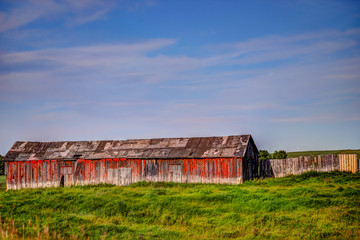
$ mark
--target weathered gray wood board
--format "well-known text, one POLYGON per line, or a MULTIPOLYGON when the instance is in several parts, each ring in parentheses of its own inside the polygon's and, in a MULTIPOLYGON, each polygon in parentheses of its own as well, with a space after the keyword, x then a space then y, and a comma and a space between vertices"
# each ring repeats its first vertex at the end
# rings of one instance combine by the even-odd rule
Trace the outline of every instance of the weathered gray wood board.
POLYGON ((298 175, 310 171, 326 172, 338 170, 341 171, 345 171, 358 172, 358 162, 355 154, 341 154, 337 157, 333 154, 330 155, 307 156, 303 156, 296 158, 280 159, 276 159, 264 160, 260 162, 260 176, 265 177, 282 177, 290 175, 298 175))
POLYGON ((339 154, 339 167, 340 171, 346 171, 355 173, 359 171, 359 167, 358 165, 359 163, 357 159, 357 155, 355 154, 339 154))

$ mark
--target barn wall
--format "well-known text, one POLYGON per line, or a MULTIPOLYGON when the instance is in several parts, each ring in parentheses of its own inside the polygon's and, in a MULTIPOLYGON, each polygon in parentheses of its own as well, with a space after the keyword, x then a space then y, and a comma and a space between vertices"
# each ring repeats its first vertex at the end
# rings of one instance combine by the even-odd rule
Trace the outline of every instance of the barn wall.
POLYGON ((119 185, 126 185, 140 181, 151 181, 155 182, 159 181, 187 183, 222 183, 235 184, 242 183, 243 179, 243 163, 242 158, 211 158, 207 159, 173 159, 175 160, 163 159, 146 160, 138 159, 110 159, 92 160, 80 159, 76 161, 69 161, 47 160, 6 162, 7 189, 35 188, 46 187, 56 187, 62 185, 66 186, 96 184, 105 183, 119 185))
POLYGON ((213 158, 211 159, 173 159, 175 160, 163 159, 146 160, 138 159, 112 159, 90 160, 78 160, 74 176, 74 184, 79 185, 106 183, 120 185, 126 185, 140 181, 151 181, 155 182, 159 181, 187 183, 223 183, 236 184, 242 182, 242 158, 213 158))
POLYGON ((246 180, 251 180, 255 178, 258 178, 258 154, 255 150, 255 146, 251 143, 249 143, 244 157, 245 161, 243 163, 243 168, 241 169, 244 169, 243 174, 243 179, 246 180))
MULTIPOLYGON (((6 169, 7 189, 35 188, 48 187, 56 187, 60 185, 60 181, 62 176, 64 176, 64 170, 63 166, 67 165, 71 166, 75 162, 71 161, 43 160, 37 160, 35 161, 22 161, 6 162, 6 169)), ((69 174, 65 174, 65 182, 73 177, 68 177, 69 174)), ((72 185, 68 183, 67 185, 72 185)))

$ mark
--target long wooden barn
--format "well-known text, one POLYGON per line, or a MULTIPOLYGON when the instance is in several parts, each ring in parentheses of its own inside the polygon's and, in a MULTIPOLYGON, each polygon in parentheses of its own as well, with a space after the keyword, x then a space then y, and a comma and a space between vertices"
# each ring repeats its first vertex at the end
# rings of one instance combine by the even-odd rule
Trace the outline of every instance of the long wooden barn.
POLYGON ((236 184, 257 177, 258 150, 251 135, 238 135, 234 136, 212 137, 172 138, 126 140, 110 141, 78 141, 56 142, 32 142, 16 141, 4 158, 7 183, 7 189, 36 188, 107 183, 119 185, 126 185, 140 181, 157 181, 191 183, 219 183, 236 184))

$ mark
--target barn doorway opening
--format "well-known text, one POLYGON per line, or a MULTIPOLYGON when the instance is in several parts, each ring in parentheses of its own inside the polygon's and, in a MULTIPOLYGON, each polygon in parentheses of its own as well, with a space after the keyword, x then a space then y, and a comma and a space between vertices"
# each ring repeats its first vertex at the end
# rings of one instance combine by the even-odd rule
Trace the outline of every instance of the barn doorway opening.
POLYGON ((181 164, 170 164, 169 167, 169 177, 170 177, 169 181, 172 182, 182 182, 182 168, 181 164))
POLYGON ((64 175, 62 175, 60 181, 60 187, 64 187, 64 175))

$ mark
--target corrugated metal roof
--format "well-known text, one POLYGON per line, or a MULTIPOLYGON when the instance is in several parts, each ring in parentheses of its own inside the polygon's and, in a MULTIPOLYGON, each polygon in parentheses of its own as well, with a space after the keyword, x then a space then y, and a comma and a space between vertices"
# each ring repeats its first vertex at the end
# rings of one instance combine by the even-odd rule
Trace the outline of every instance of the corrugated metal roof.
POLYGON ((8 161, 43 160, 48 159, 96 159, 111 158, 130 158, 153 159, 180 158, 204 158, 227 157, 244 157, 249 141, 253 141, 250 135, 235 135, 235 136, 209 137, 173 138, 141 139, 121 140, 109 141, 84 141, 50 142, 33 142, 19 141, 15 142, 11 149, 5 156, 3 160, 8 161))

